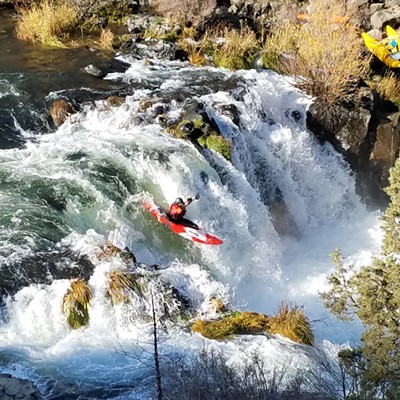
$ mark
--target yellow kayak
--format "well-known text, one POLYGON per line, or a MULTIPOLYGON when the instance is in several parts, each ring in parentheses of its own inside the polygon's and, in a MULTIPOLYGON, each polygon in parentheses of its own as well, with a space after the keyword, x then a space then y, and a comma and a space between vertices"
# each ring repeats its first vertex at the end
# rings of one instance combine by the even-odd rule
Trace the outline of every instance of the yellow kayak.
POLYGON ((399 36, 397 32, 391 27, 387 26, 386 29, 387 38, 379 41, 374 38, 366 33, 361 33, 366 46, 375 56, 389 67, 392 68, 400 68, 400 59, 395 59, 400 57, 400 52, 392 52, 393 47, 391 43, 394 41, 397 43, 399 36))

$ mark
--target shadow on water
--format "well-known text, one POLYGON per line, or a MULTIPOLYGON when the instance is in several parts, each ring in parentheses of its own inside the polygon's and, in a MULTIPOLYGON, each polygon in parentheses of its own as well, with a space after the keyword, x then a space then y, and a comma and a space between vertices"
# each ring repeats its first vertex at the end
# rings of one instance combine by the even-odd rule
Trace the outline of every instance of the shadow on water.
POLYGON ((50 128, 47 110, 46 97, 50 93, 55 91, 88 88, 99 93, 106 94, 116 90, 123 90, 120 83, 96 78, 84 72, 83 68, 93 63, 105 62, 111 58, 110 54, 93 51, 87 47, 68 49, 51 49, 38 45, 34 45, 18 40, 15 34, 14 15, 11 10, 0 10, 0 149, 19 147, 23 145, 27 137, 31 137, 39 132, 48 132, 50 128))

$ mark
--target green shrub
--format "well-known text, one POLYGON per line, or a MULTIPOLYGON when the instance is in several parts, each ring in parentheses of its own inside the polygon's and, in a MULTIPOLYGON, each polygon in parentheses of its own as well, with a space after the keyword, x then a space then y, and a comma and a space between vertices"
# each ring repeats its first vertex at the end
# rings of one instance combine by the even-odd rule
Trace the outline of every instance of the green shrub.
POLYGON ((400 225, 399 221, 400 209, 400 160, 398 159, 390 172, 390 185, 386 190, 390 198, 390 204, 383 217, 383 225, 384 237, 380 254, 374 258, 370 265, 355 269, 353 264, 344 264, 341 257, 335 257, 336 267, 329 277, 329 281, 332 285, 331 289, 322 295, 325 304, 330 310, 341 318, 351 318, 355 313, 366 328, 362 335, 363 345, 360 350, 361 358, 357 363, 363 366, 358 372, 361 377, 362 386, 361 390, 368 391, 372 395, 368 398, 383 398, 394 399, 399 397, 399 376, 400 352, 399 348, 400 326, 399 320, 400 300, 400 267, 399 263, 400 241, 400 225), (340 299, 340 307, 335 307, 336 299, 340 299))

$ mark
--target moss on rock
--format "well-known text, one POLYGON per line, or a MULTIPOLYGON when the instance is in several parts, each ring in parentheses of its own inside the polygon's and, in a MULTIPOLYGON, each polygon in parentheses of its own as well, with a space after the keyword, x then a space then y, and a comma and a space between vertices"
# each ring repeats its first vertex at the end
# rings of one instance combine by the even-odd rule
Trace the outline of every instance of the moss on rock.
POLYGON ((210 135, 204 137, 204 136, 198 139, 198 143, 204 147, 213 150, 223 156, 226 160, 231 161, 231 142, 227 139, 215 133, 211 133, 210 135))

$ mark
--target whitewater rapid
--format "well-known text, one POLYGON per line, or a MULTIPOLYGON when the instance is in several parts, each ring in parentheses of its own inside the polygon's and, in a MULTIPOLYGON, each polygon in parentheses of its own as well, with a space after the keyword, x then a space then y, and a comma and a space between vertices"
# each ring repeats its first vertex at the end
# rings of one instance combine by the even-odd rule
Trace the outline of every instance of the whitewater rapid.
MULTIPOLYGON (((80 387, 100 387, 140 379, 137 359, 124 357, 117 348, 134 352, 138 345, 149 346, 150 331, 148 325, 131 317, 134 310, 112 307, 105 297, 106 272, 118 268, 119 260, 99 260, 97 254, 107 240, 121 248, 129 247, 141 263, 161 265, 161 275, 195 304, 199 315, 214 317, 209 301, 215 295, 234 308, 273 314, 283 300, 303 306, 312 324, 318 343, 325 339, 338 344, 357 343, 361 326, 338 322, 323 308, 318 292, 327 288, 325 276, 333 267, 329 254, 338 247, 349 260, 363 266, 379 247, 381 236, 377 212, 367 210, 356 193, 354 177, 345 161, 328 145, 319 144, 305 126, 305 113, 311 100, 295 89, 289 80, 269 71, 234 72, 186 66, 179 63, 147 63, 124 58, 132 66, 124 73, 109 74, 106 79, 128 82, 138 88, 121 107, 110 107, 106 101, 98 101, 72 117, 54 132, 38 136, 23 148, 0 150, 0 202, 3 211, 0 220, 0 261, 3 268, 22 267, 15 274, 15 280, 24 275, 24 260, 38 253, 66 248, 87 256, 96 266, 89 280, 94 296, 88 327, 74 331, 67 327, 60 305, 70 281, 58 278, 47 284, 29 284, 7 299, 0 331, 0 347, 7 356, 2 371, 33 380, 48 394, 51 379, 80 387), (178 92, 202 102, 224 136, 232 142, 232 164, 210 150, 201 153, 190 141, 174 138, 154 119, 147 123, 146 116, 158 103, 144 111, 139 108, 141 100, 178 92), (207 231, 223 239, 225 243, 219 247, 202 246, 178 237, 154 220, 140 205, 144 197, 166 206, 178 196, 191 198, 196 192, 201 197, 188 208, 188 217, 207 231), (285 203, 290 224, 288 231, 277 232, 269 204, 278 198, 285 203), (224 105, 234 105, 240 117, 238 125, 222 111, 224 105)), ((288 340, 246 336, 227 343, 209 341, 198 335, 176 330, 166 343, 165 347, 183 350, 215 347, 235 360, 241 357, 241 349, 257 349, 271 365, 291 360, 294 367, 307 366, 306 352, 292 347, 288 340)), ((167 114, 172 119, 179 115, 180 105, 173 100, 167 114)), ((71 267, 60 262, 62 269, 71 267)), ((9 94, 17 89, 7 87, 9 94)))

